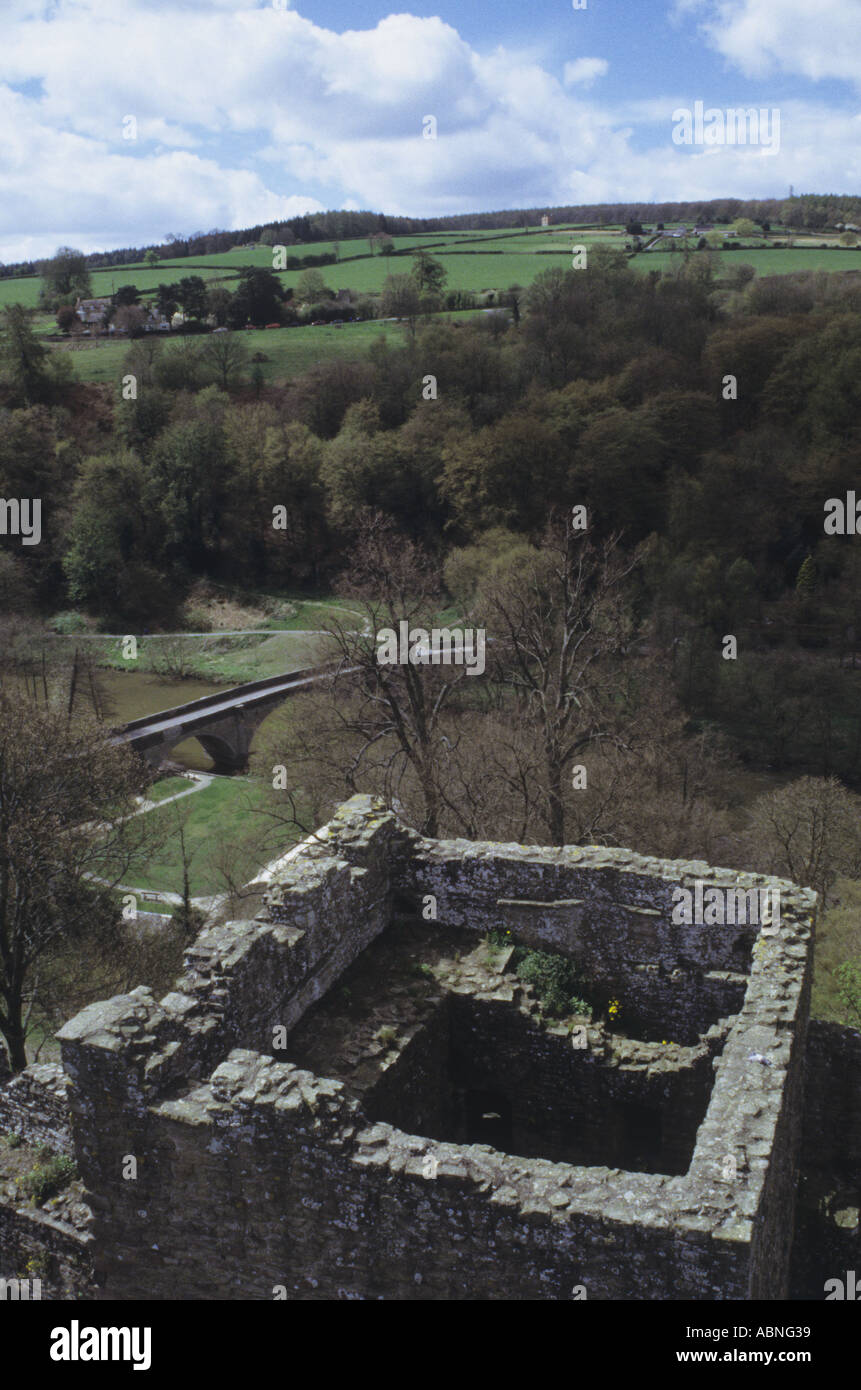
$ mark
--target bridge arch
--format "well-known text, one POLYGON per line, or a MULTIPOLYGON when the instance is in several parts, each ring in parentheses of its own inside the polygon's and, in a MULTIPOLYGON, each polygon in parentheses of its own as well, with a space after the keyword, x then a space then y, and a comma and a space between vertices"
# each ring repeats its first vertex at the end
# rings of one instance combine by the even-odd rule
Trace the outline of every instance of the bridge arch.
POLYGON ((260 724, 283 699, 296 691, 330 678, 332 673, 328 666, 308 668, 252 682, 132 721, 114 731, 112 741, 126 743, 136 749, 147 761, 157 767, 178 743, 194 738, 214 762, 216 770, 234 772, 247 766, 253 736, 260 724))
POLYGON ((243 770, 248 764, 248 747, 238 748, 227 739, 219 735, 200 730, 186 737, 194 737, 214 763, 214 772, 234 772, 243 770))

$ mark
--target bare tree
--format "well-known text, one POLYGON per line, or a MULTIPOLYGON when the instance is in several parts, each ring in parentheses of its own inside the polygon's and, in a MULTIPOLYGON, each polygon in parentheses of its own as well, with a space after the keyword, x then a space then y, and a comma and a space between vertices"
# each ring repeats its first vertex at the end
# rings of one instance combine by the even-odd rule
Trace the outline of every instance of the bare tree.
MULTIPOLYGON (((391 523, 373 513, 364 519, 344 591, 365 599, 368 626, 365 635, 335 626, 331 630, 337 665, 326 684, 287 703, 270 725, 271 737, 258 761, 266 778, 280 766, 283 775, 269 810, 277 819, 310 833, 345 796, 357 791, 376 793, 425 834, 563 844, 572 830, 582 840, 618 843, 622 829, 637 822, 628 791, 634 759, 624 765, 623 752, 656 735, 641 709, 649 678, 622 654, 631 625, 622 597, 622 585, 637 561, 617 555, 615 540, 596 548, 556 527, 539 548, 524 546, 496 563, 474 607, 490 634, 488 679, 466 679, 464 667, 379 664, 372 636, 383 628, 431 626, 438 591, 436 574, 426 555, 397 535, 391 523), (617 751, 617 758, 591 759, 593 784, 587 797, 566 781, 576 754, 600 747, 617 751)), ((695 802, 694 780, 684 772, 685 743, 662 844, 680 835, 695 802)), ((642 794, 647 777, 636 778, 642 794)))
POLYGON ((110 743, 93 715, 80 713, 70 720, 65 704, 40 704, 0 690, 0 1033, 5 1041, 13 1071, 27 1066, 26 1039, 38 987, 39 969, 51 951, 65 942, 115 932, 119 909, 111 890, 126 880, 129 870, 146 862, 152 847, 152 832, 145 817, 130 814, 147 781, 147 774, 133 752, 110 743))
MULTIPOLYGON (((441 603, 439 574, 428 553, 399 533, 390 519, 370 510, 359 518, 357 541, 339 588, 343 594, 361 602, 366 620, 363 632, 333 620, 328 628, 335 663, 328 684, 312 699, 314 738, 309 724, 302 726, 302 747, 292 754, 293 785, 313 784, 319 788, 324 769, 341 792, 370 791, 384 796, 388 802, 403 801, 402 789, 410 788, 410 803, 416 805, 418 826, 426 835, 437 835, 440 821, 439 765, 445 732, 444 717, 456 691, 462 688, 468 669, 464 664, 381 663, 377 634, 386 628, 398 635, 402 622, 409 630, 433 628, 441 603)), ((277 741, 265 755, 279 761, 277 741)), ((288 718, 296 718, 297 706, 293 700, 288 718)))
POLYGON ((218 385, 226 392, 239 379, 248 362, 248 351, 244 340, 238 333, 227 331, 216 331, 207 340, 201 354, 204 361, 213 369, 218 385))
POLYGON ((381 313, 383 317, 395 317, 405 321, 412 336, 415 332, 416 320, 421 310, 421 300, 419 290, 415 280, 411 275, 388 275, 384 283, 381 301, 381 313))
POLYGON ((393 240, 388 233, 382 231, 378 231, 371 234, 368 239, 369 246, 372 256, 378 247, 383 255, 391 255, 394 250, 394 244, 393 240))
POLYGON ((836 777, 820 778, 805 776, 758 799, 751 808, 746 839, 751 853, 758 865, 768 872, 788 877, 796 883, 813 888, 820 896, 822 908, 826 906, 830 889, 840 875, 861 877, 861 799, 848 791, 836 777))
POLYGON ((565 844, 565 783, 576 756, 604 740, 625 741, 625 720, 629 709, 620 659, 633 629, 623 592, 624 582, 639 563, 638 557, 622 557, 617 536, 597 546, 567 522, 550 523, 541 547, 527 547, 504 556, 478 596, 479 609, 493 635, 491 678, 512 691, 512 714, 534 724, 540 733, 540 761, 535 773, 541 787, 542 813, 551 844, 565 844))
POLYGON ((184 634, 177 634, 153 640, 154 653, 153 660, 154 671, 173 680, 185 680, 189 675, 194 652, 194 644, 184 634))
POLYGON ((141 306, 132 304, 133 305, 123 305, 118 308, 114 316, 114 322, 118 330, 132 337, 143 333, 147 320, 147 313, 141 306))

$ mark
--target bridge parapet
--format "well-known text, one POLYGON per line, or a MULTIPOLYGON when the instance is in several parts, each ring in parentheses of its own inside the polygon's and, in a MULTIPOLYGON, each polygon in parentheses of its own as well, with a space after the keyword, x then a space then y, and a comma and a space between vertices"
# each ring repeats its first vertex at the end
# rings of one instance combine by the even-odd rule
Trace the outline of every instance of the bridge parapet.
POLYGON ((329 663, 251 682, 131 721, 113 730, 112 742, 129 744, 154 767, 161 766, 172 748, 187 738, 195 736, 215 763, 217 770, 233 772, 242 769, 247 763, 252 739, 257 728, 273 706, 289 695, 325 679, 336 670, 336 663, 329 663))
POLYGON ((129 733, 149 726, 155 722, 176 718, 223 703, 234 696, 240 699, 245 696, 283 685, 285 681, 300 680, 315 676, 323 676, 332 668, 328 665, 302 668, 281 675, 226 688, 222 691, 135 719, 113 729, 114 734, 129 733))

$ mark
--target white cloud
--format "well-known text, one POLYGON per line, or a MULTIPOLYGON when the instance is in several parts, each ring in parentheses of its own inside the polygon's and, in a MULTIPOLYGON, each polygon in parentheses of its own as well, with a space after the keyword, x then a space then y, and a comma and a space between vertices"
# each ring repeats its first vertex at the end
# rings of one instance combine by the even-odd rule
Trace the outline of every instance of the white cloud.
POLYGON ((610 67, 607 60, 595 57, 584 57, 564 64, 564 85, 576 85, 591 86, 596 79, 605 75, 610 67))
POLYGON ((715 48, 746 75, 761 77, 777 71, 798 74, 815 81, 827 78, 845 80, 861 88, 861 6, 857 0, 694 0, 683 0, 678 9, 701 14, 703 30, 715 48))
POLYGON ((286 197, 270 190, 255 172, 226 167, 188 151, 155 152, 144 158, 131 157, 85 137, 37 123, 24 98, 0 86, 0 125, 8 135, 0 151, 0 261, 52 254, 58 244, 72 239, 85 250, 162 239, 167 231, 200 226, 229 228, 323 209, 318 200, 304 196, 286 197))
MULTIPOLYGON (((601 57, 582 57, 566 63, 561 82, 528 50, 478 52, 441 18, 392 13, 370 29, 333 33, 295 12, 245 0, 59 0, 47 21, 43 5, 7 0, 0 58, 0 187, 0 257, 8 261, 70 240, 88 250, 160 240, 166 232, 242 225, 344 205, 417 215, 555 203, 782 194, 787 186, 847 188, 859 180, 858 123, 822 104, 782 103, 781 152, 768 158, 751 149, 682 150, 672 143, 672 111, 690 100, 681 94, 605 102, 588 90, 610 67, 601 57), (426 115, 437 117, 438 139, 421 138, 426 115), (137 140, 123 140, 123 118, 137 120, 137 140), (26 97, 3 84, 29 84, 26 97)), ((848 50, 857 8, 822 0, 814 22, 798 0, 681 0, 707 24, 710 40, 748 72, 768 62, 823 64, 836 33, 821 24, 822 10, 843 19, 837 35, 848 50)), ((861 66, 861 45, 828 61, 861 66)))

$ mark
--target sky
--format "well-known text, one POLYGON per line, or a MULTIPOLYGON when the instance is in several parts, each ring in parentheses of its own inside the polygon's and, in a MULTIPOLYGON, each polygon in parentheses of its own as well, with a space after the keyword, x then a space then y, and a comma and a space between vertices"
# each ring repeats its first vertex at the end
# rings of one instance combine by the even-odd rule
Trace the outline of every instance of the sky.
POLYGON ((62 244, 89 251, 162 242, 167 235, 240 227, 341 206, 421 217, 577 203, 783 197, 794 192, 859 193, 861 182, 861 0, 434 0, 391 8, 379 0, 0 0, 0 262, 51 255, 62 244), (698 101, 706 113, 751 108, 768 113, 757 143, 680 143, 680 112, 695 112, 698 101))

